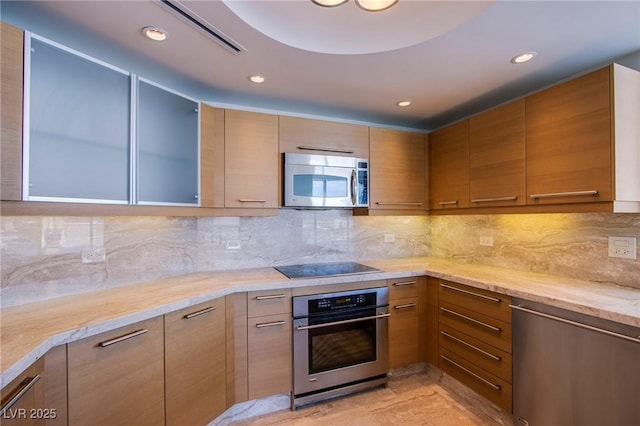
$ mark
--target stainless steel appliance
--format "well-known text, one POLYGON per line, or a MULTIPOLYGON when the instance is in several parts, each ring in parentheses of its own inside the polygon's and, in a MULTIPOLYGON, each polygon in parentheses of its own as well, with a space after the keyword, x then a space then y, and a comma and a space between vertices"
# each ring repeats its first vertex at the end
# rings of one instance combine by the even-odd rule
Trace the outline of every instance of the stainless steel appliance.
POLYGON ((355 262, 335 262, 331 263, 323 263, 305 264, 278 266, 273 267, 286 276, 291 279, 297 279, 318 277, 337 276, 372 273, 381 272, 381 270, 355 262))
POLYGON ((514 423, 518 426, 567 426, 640 425, 640 329, 590 316, 523 300, 513 299, 513 403, 514 423))
POLYGON ((342 208, 367 207, 369 203, 369 181, 368 160, 350 157, 291 153, 284 153, 284 207, 329 208, 342 208))
POLYGON ((387 382, 388 362, 388 289, 384 287, 315 295, 293 297, 294 391, 292 397, 292 407, 381 385, 387 382))

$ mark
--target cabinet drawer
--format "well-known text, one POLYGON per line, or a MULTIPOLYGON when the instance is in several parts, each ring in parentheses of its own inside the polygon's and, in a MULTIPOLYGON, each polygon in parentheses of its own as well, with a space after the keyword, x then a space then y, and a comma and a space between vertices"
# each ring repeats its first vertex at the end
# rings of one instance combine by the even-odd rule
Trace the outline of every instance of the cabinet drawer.
POLYGON ((268 315, 272 315, 290 313, 292 312, 291 289, 278 289, 276 290, 272 290, 249 292, 248 295, 248 317, 250 318, 268 315))
POLYGON ((44 384, 41 376, 42 372, 33 364, 10 383, 2 389, 1 396, 1 404, 5 411, 0 418, 2 425, 10 426, 11 425, 35 425, 44 424, 43 420, 31 418, 30 414, 33 410, 44 409, 44 384))
POLYGON ((492 375, 446 349, 441 348, 439 365, 440 369, 447 373, 467 386, 508 412, 512 412, 512 385, 501 379, 492 375))
POLYGON ((439 298, 440 302, 450 303, 485 315, 490 316, 505 322, 511 323, 511 309, 508 307, 511 302, 511 297, 493 292, 464 285, 443 280, 439 280, 439 298))
POLYGON ((511 324, 458 306, 441 302, 439 312, 439 320, 441 327, 443 324, 506 352, 512 353, 512 328, 511 324))
POLYGON ((415 298, 399 299, 391 302, 389 309, 391 315, 389 319, 389 360, 390 368, 396 368, 419 362, 419 316, 418 297, 415 298))
POLYGON ((389 299, 392 300, 408 298, 413 297, 418 297, 420 277, 409 277, 407 278, 402 278, 394 280, 388 280, 389 292, 389 299))
POLYGON ((441 347, 465 359, 484 370, 504 380, 509 383, 512 383, 512 358, 511 354, 494 347, 445 325, 442 325, 440 329, 439 343, 441 347))

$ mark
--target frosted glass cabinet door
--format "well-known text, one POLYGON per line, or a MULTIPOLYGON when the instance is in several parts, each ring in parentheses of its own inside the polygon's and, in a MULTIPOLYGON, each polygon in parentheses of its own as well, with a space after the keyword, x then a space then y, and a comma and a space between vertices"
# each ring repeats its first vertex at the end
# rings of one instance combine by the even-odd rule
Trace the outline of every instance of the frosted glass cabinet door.
POLYGON ((129 195, 130 78, 128 74, 107 67, 53 46, 35 38, 31 38, 29 90, 28 169, 28 199, 53 198, 99 200, 118 203, 128 203, 129 195))
POLYGON ((138 89, 138 203, 198 204, 199 120, 198 103, 162 89, 140 79, 138 89))

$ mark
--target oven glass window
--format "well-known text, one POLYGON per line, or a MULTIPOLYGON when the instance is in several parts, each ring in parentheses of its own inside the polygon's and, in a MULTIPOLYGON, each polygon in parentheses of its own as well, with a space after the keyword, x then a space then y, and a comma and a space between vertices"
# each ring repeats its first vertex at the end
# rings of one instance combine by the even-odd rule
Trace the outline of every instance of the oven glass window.
POLYGON ((309 330, 309 373, 313 374, 369 362, 375 361, 377 349, 376 344, 376 319, 350 323, 325 327, 309 330))
POLYGON ((345 177, 329 175, 307 174, 297 174, 293 176, 293 192, 296 196, 324 198, 337 197, 344 197, 348 196, 349 180, 345 177))

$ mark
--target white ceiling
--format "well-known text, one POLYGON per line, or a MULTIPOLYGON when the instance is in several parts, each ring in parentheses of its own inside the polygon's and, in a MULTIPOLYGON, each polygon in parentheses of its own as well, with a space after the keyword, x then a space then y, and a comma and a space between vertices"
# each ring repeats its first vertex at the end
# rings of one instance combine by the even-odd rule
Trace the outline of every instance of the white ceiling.
POLYGON ((429 130, 538 89, 575 74, 590 70, 629 55, 635 62, 640 55, 640 1, 492 1, 482 2, 401 0, 389 10, 375 13, 360 10, 352 1, 335 8, 321 8, 306 0, 273 1, 269 0, 183 0, 183 4, 247 50, 237 54, 231 53, 161 7, 153 0, 121 1, 70 1, 10 2, 2 0, 3 15, 42 35, 63 38, 57 41, 81 44, 81 38, 102 40, 149 64, 160 64, 172 73, 206 88, 199 97, 212 103, 223 104, 429 130), (166 29, 170 37, 162 43, 150 41, 141 34, 141 27, 155 25, 166 29), (517 65, 509 63, 513 56, 532 49, 539 54, 531 63, 517 65), (260 85, 249 83, 249 74, 263 74, 267 81, 260 85), (399 108, 394 103, 407 99, 412 101, 411 107, 399 108))

